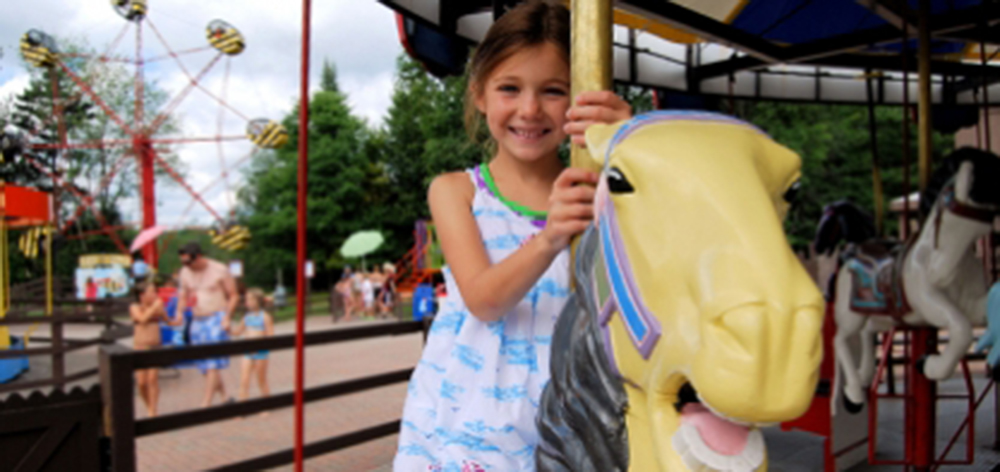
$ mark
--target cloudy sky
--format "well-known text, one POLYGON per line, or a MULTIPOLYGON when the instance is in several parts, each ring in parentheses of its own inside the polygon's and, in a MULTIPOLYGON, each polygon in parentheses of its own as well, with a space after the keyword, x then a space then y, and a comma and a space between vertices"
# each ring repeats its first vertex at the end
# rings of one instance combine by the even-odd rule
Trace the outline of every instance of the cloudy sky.
MULTIPOLYGON (((280 120, 290 110, 298 96, 301 20, 300 2, 264 0, 150 0, 149 20, 161 33, 171 49, 178 51, 205 46, 205 25, 216 17, 241 29, 248 47, 242 54, 231 59, 226 101, 249 118, 265 117, 280 120)), ((374 124, 380 124, 390 103, 395 59, 401 52, 393 12, 373 0, 327 0, 313 3, 311 84, 316 88, 323 58, 336 63, 341 90, 347 93, 353 112, 374 124)), ((18 51, 18 39, 28 28, 37 28, 52 35, 85 41, 102 52, 127 23, 114 12, 107 0, 32 0, 0 17, 0 101, 23 90, 29 77, 18 51)), ((177 107, 183 137, 215 136, 220 106, 197 88, 177 107)), ((175 148, 187 167, 188 184, 198 190, 218 179, 222 169, 218 148, 213 144, 186 144, 175 148)), ((212 223, 209 212, 198 206, 182 217, 191 200, 179 186, 158 185, 158 222, 173 225, 212 223)), ((146 77, 174 96, 190 82, 174 61, 162 61, 146 67, 146 77)), ((203 196, 220 214, 229 211, 232 197, 221 182, 203 196)), ((226 60, 222 60, 208 72, 201 84, 217 94, 221 94, 226 60)), ((217 54, 213 50, 179 57, 193 76, 217 54)), ((156 57, 167 51, 145 24, 142 37, 145 57, 156 57)), ((230 164, 249 154, 251 147, 244 142, 226 142, 221 153, 230 164)), ((222 135, 241 135, 247 122, 227 111, 222 124, 222 135)), ((132 25, 113 54, 134 57, 136 33, 132 25)), ((125 203, 127 217, 138 219, 138 203, 134 201, 125 203)), ((239 184, 240 172, 230 170, 233 191, 239 184)))

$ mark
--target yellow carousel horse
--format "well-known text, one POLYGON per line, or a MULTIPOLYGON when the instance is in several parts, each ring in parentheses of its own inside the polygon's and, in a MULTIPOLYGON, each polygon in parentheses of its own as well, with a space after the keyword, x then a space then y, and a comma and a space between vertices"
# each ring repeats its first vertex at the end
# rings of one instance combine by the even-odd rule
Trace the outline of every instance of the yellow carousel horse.
POLYGON ((781 224, 798 187, 800 158, 753 126, 725 115, 694 112, 653 112, 617 125, 594 125, 586 133, 588 149, 603 167, 595 204, 596 222, 583 236, 576 258, 576 291, 558 320, 552 346, 551 379, 543 395, 539 423, 542 440, 536 457, 540 471, 766 471, 766 452, 760 426, 792 420, 806 411, 814 395, 822 353, 821 330, 824 299, 791 250, 781 224))

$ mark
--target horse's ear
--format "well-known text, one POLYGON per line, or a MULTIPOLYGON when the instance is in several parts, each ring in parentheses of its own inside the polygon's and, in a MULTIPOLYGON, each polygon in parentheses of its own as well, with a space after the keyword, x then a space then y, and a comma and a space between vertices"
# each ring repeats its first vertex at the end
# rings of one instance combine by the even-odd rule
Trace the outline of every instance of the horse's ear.
POLYGON ((621 125, 594 124, 587 128, 585 135, 586 143, 591 157, 599 167, 603 167, 608 146, 617 131, 621 125))

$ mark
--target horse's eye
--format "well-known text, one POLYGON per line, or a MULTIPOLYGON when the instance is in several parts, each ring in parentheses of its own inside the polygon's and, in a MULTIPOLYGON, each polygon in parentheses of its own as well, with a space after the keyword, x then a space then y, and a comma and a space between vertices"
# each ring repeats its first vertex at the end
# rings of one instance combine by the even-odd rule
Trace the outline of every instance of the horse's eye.
POLYGON ((800 181, 796 181, 787 189, 783 196, 784 199, 787 203, 792 204, 796 201, 800 191, 801 183, 800 181))
POLYGON ((613 193, 631 193, 635 191, 631 184, 621 172, 618 168, 611 168, 608 172, 607 179, 609 190, 613 193))

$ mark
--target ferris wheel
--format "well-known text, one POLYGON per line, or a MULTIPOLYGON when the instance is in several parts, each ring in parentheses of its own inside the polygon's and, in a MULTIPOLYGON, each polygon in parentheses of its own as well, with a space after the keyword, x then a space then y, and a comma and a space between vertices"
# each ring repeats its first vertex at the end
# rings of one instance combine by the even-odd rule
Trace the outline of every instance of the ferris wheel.
MULTIPOLYGON (((284 126, 270 118, 250 118, 226 101, 231 60, 246 49, 245 38, 236 27, 220 19, 210 20, 205 30, 206 45, 180 50, 173 49, 151 19, 147 0, 111 0, 111 7, 124 19, 124 24, 102 55, 61 52, 54 38, 40 29, 31 29, 22 36, 20 46, 22 57, 33 67, 45 70, 52 84, 52 111, 45 118, 24 132, 0 131, 0 150, 5 158, 20 158, 49 178, 60 192, 67 192, 75 198, 76 206, 71 216, 57 225, 60 234, 66 234, 88 210, 92 213, 101 228, 88 234, 107 234, 121 252, 128 253, 129 249, 116 233, 119 228, 110 226, 95 204, 94 194, 83 190, 60 172, 59 166, 39 158, 35 153, 55 150, 59 159, 71 150, 102 149, 120 149, 115 159, 100 178, 95 188, 104 189, 129 163, 134 163, 138 171, 142 219, 141 229, 157 226, 155 172, 159 169, 180 185, 192 198, 184 216, 196 205, 203 207, 217 223, 209 233, 220 247, 231 250, 243 248, 250 237, 249 231, 232 221, 234 203, 230 200, 230 211, 221 213, 202 196, 222 183, 229 190, 226 194, 232 197, 230 171, 249 159, 258 149, 275 149, 284 146, 289 137, 284 126), (216 143, 221 171, 216 179, 199 189, 193 188, 162 155, 167 146, 177 146, 196 143, 216 143), (165 126, 171 115, 195 88, 211 101, 206 105, 219 107, 215 136, 165 136, 165 126), (133 68, 131 116, 127 116, 107 103, 96 90, 93 77, 81 73, 80 63, 118 63, 133 68), (115 125, 120 139, 70 140, 64 115, 64 104, 86 99, 115 125), (145 75, 149 65, 170 61, 180 69, 187 83, 154 114, 146 115, 145 75), (253 151, 239 159, 227 161, 222 143, 247 140, 253 145, 253 151), (144 56, 143 35, 148 30, 167 53, 156 56, 144 56), (206 86, 206 77, 221 62, 224 67, 221 89, 213 90, 206 86), (128 55, 113 54, 130 30, 135 34, 135 52, 128 55), (207 52, 215 54, 193 74, 182 58, 193 57, 207 52), (71 95, 60 92, 57 76, 60 72, 70 78, 77 90, 71 95), (238 133, 224 130, 227 116, 245 122, 245 129, 238 133), (55 126, 57 130, 57 142, 42 142, 38 134, 55 126)), ((149 244, 142 248, 146 261, 155 266, 158 259, 156 244, 149 244)))

